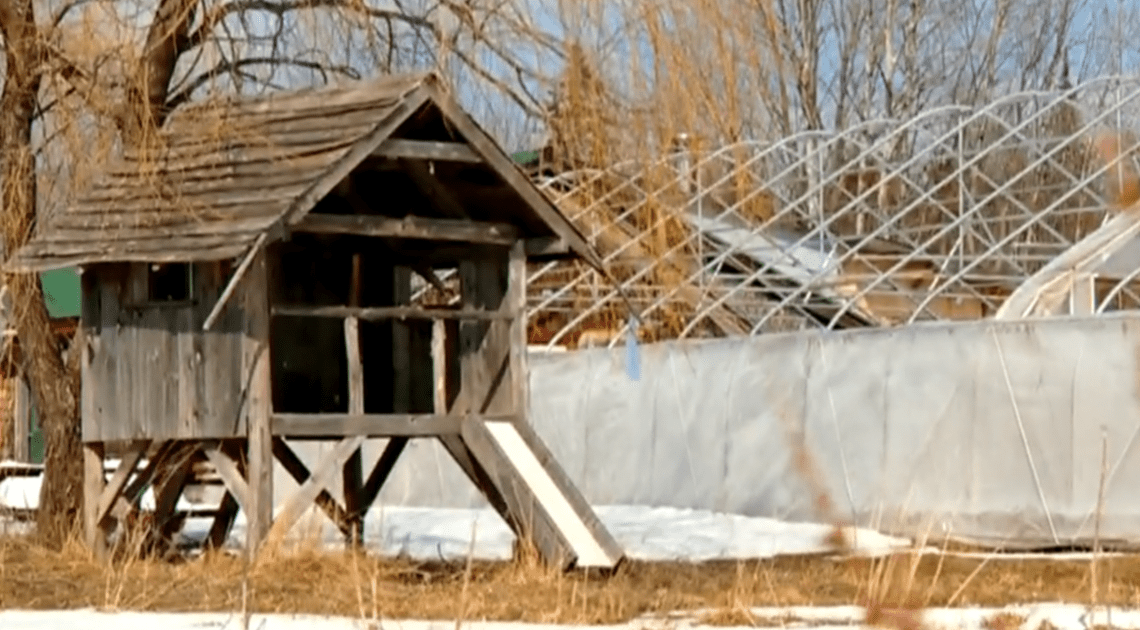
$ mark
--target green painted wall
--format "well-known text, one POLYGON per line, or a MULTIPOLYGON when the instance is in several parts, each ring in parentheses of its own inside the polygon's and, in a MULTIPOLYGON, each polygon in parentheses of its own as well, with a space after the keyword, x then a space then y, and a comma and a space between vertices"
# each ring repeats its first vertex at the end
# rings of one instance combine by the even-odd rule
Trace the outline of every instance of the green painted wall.
POLYGON ((45 445, 43 432, 39 425, 36 411, 34 405, 32 405, 30 415, 29 446, 28 454, 31 463, 42 464, 44 461, 45 445))
POLYGON ((54 318, 73 317, 79 317, 81 312, 81 303, 80 290, 81 284, 79 274, 75 268, 65 268, 41 273, 41 284, 45 295, 45 299, 50 317, 54 318))

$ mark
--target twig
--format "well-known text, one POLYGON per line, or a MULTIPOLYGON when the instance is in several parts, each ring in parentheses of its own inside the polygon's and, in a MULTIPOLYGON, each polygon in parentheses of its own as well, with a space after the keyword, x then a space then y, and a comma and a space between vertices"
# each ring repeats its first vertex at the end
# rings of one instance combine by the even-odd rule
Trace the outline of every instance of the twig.
POLYGON ((455 626, 455 630, 460 630, 461 624, 463 619, 467 613, 467 607, 468 589, 470 582, 476 536, 477 520, 472 522, 472 531, 465 565, 464 574, 459 603, 460 608, 459 612, 456 616, 455 626))

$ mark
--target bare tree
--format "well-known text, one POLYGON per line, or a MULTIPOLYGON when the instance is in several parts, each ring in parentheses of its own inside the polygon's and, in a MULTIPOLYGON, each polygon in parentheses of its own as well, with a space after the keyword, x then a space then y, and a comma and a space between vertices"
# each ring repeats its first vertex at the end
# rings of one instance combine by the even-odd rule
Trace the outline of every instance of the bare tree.
MULTIPOLYGON (((1126 33, 1137 20, 1132 9, 1112 9, 1104 19, 1088 0, 1014 0, 954 2, 935 0, 694 0, 663 2, 613 2, 614 11, 598 20, 592 31, 606 34, 593 41, 583 36, 578 40, 603 73, 609 92, 626 96, 628 120, 616 126, 630 131, 647 126, 659 128, 657 148, 667 147, 673 132, 684 131, 708 137, 711 142, 727 142, 734 138, 775 139, 804 130, 849 126, 860 122, 885 118, 906 119, 934 106, 949 104, 978 105, 1015 90, 1054 89, 1135 64, 1139 56, 1124 49, 1122 38, 1106 37, 1104 24, 1122 25, 1126 33), (614 46, 607 27, 621 23, 625 45, 614 46)), ((565 32, 591 32, 581 22, 591 18, 578 0, 562 0, 565 32)))

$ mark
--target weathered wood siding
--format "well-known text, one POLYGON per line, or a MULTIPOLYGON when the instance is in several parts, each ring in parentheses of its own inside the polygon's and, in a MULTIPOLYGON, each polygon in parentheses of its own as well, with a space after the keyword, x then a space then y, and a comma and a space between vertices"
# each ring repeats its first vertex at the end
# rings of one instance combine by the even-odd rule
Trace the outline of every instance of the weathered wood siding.
POLYGON ((93 265, 83 273, 83 321, 88 337, 83 369, 82 429, 84 441, 108 441, 147 438, 154 440, 233 437, 246 434, 245 383, 242 373, 242 339, 246 325, 241 286, 209 332, 200 330, 227 280, 221 263, 197 263, 193 269, 194 299, 189 303, 155 305, 146 303, 146 267, 142 264, 93 265))
MULTIPOLYGON (((516 412, 513 396, 510 353, 511 343, 511 324, 509 320, 461 321, 458 328, 458 359, 461 385, 453 411, 462 414, 510 414, 516 412)), ((459 267, 462 301, 464 307, 492 311, 500 310, 508 296, 508 253, 506 249, 486 247, 480 257, 461 261, 459 267)))

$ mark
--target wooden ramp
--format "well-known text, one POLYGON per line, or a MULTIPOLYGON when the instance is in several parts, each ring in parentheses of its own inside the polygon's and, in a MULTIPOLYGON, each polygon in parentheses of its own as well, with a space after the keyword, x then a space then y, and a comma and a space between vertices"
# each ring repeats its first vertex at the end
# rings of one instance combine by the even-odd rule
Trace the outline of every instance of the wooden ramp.
POLYGON ((464 419, 459 442, 444 440, 445 445, 519 537, 533 540, 541 554, 548 559, 558 558, 565 567, 613 569, 624 559, 623 551, 598 519, 592 509, 529 425, 509 419, 464 419))

